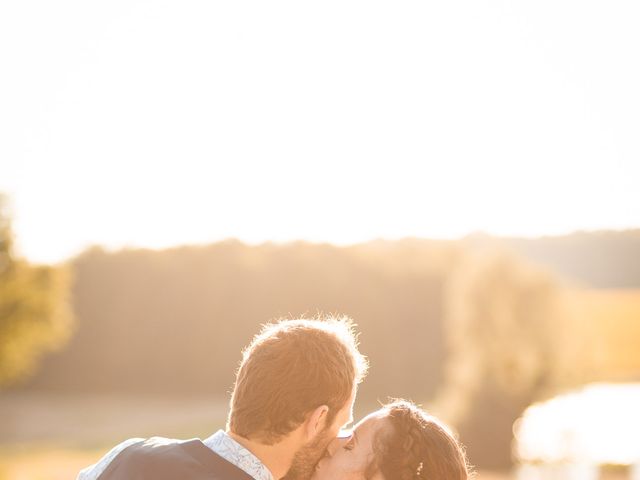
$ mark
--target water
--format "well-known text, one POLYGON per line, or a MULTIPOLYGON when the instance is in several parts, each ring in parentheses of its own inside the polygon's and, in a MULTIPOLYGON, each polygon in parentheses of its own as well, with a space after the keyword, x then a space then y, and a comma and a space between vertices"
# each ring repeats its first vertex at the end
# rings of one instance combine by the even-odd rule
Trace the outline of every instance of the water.
POLYGON ((557 479, 596 480, 599 476, 599 466, 606 464, 630 465, 630 479, 640 480, 640 384, 591 384, 580 390, 558 396, 548 401, 530 406, 514 426, 516 456, 521 463, 518 473, 518 480, 553 480, 557 479))

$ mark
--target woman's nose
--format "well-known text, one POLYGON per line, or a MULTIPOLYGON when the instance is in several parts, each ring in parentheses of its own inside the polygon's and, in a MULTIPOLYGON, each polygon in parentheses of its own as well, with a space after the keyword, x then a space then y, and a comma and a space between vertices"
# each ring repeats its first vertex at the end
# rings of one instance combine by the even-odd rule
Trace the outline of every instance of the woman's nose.
POLYGON ((327 452, 329 456, 333 456, 337 450, 343 447, 350 439, 350 433, 347 437, 345 434, 340 435, 331 442, 327 448, 327 452))

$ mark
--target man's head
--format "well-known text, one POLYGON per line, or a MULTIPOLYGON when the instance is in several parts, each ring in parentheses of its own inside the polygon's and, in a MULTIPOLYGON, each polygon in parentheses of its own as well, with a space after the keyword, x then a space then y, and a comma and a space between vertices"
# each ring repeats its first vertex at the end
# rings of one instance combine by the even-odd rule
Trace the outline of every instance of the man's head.
POLYGON ((350 422, 357 384, 366 376, 367 360, 357 351, 357 341, 351 321, 345 318, 328 318, 321 320, 288 320, 266 325, 243 352, 243 357, 236 379, 227 426, 228 430, 234 434, 267 445, 273 445, 281 441, 291 433, 304 427, 302 435, 306 440, 299 454, 319 457, 344 424, 350 422))

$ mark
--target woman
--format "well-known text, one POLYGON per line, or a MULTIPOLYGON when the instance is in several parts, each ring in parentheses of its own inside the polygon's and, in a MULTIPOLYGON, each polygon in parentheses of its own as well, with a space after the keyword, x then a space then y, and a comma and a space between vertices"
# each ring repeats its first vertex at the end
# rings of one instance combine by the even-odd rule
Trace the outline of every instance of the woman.
POLYGON ((367 416, 356 425, 352 435, 347 441, 338 439, 332 443, 326 455, 317 465, 313 480, 347 480, 351 479, 364 480, 465 480, 469 478, 469 471, 463 449, 449 431, 438 420, 408 401, 396 401, 367 416))

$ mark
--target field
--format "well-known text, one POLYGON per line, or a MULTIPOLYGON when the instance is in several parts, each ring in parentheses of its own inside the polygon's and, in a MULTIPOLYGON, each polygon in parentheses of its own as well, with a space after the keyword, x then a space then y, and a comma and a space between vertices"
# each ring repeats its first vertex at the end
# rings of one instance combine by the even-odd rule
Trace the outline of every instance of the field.
MULTIPOLYGON (((205 437, 224 424, 227 407, 223 399, 201 398, 180 398, 132 397, 85 395, 80 396, 23 394, 12 393, 0 396, 0 480, 64 480, 73 479, 81 468, 93 463, 103 455, 110 447, 128 437, 159 435, 180 438, 205 437)), ((481 472, 478 480, 509 480, 510 476, 481 472)))
POLYGON ((640 289, 629 289, 627 290, 573 290, 566 292, 573 316, 585 330, 583 332, 590 344, 594 373, 603 379, 612 379, 626 381, 630 379, 637 379, 640 374, 640 353, 637 346, 640 341, 640 289))
POLYGON ((226 405, 221 399, 201 398, 185 398, 129 397, 94 395, 71 396, 67 395, 11 393, 0 395, 0 480, 58 480, 74 478, 80 468, 93 463, 113 445, 129 437, 160 435, 180 438, 203 437, 223 425, 226 413, 226 405))

